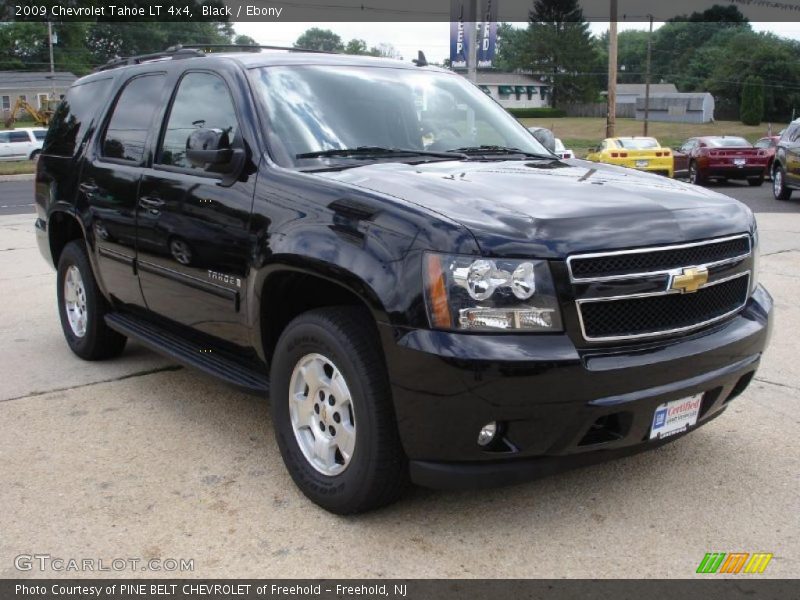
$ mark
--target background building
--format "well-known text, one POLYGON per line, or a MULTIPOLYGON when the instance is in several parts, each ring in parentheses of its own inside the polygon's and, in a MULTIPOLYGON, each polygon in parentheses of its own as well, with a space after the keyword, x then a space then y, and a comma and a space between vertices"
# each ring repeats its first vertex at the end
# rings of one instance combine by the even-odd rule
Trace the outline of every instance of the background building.
MULTIPOLYGON (((651 94, 649 106, 649 121, 693 123, 706 123, 714 121, 714 114, 715 104, 713 96, 709 93, 685 93, 651 94)), ((636 100, 636 120, 643 120, 645 111, 645 98, 641 97, 636 100)))
POLYGON ((478 71, 476 84, 505 108, 533 108, 550 106, 549 85, 533 75, 524 74, 487 71, 478 71))
MULTIPOLYGON (((644 98, 646 94, 646 84, 618 84, 616 100, 617 104, 635 104, 639 97, 644 98)), ((678 93, 676 86, 671 83, 650 84, 650 95, 659 94, 671 94, 678 93)), ((608 92, 603 92, 604 97, 608 92)))
POLYGON ((14 71, 0 71, 0 113, 3 121, 10 116, 10 111, 20 96, 37 109, 43 108, 55 89, 55 99, 66 93, 67 88, 78 78, 70 72, 56 72, 52 74, 48 72, 14 71))

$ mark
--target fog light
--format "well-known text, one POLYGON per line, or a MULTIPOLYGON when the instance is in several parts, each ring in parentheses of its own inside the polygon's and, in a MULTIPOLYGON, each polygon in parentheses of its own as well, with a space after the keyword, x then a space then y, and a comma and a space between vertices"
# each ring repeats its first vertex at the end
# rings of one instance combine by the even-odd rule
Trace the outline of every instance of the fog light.
POLYGON ((486 446, 491 443, 495 436, 497 432, 497 423, 493 421, 483 426, 480 431, 478 437, 477 443, 481 446, 486 446))

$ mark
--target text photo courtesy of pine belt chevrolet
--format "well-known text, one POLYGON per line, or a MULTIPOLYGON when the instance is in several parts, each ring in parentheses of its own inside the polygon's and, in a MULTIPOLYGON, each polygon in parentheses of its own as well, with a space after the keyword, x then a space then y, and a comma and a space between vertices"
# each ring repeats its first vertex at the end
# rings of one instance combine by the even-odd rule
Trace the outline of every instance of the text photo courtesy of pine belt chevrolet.
POLYGON ((741 136, 708 136, 689 139, 674 152, 675 170, 676 177, 687 177, 691 183, 704 186, 710 179, 725 180, 746 180, 750 186, 759 186, 763 184, 764 178, 773 153, 764 148, 755 147, 741 136))
POLYGON ((586 158, 590 161, 622 166, 666 176, 673 177, 673 161, 671 149, 662 147, 655 138, 643 137, 617 137, 604 139, 598 147, 591 149, 586 158))
MULTIPOLYGON (((392 503, 410 483, 437 488, 474 488, 513 483, 658 447, 719 417, 751 383, 769 340, 773 300, 758 279, 758 230, 748 207, 715 191, 636 170, 557 156, 552 134, 542 143, 482 91, 459 75, 425 63, 299 51, 205 53, 201 49, 174 48, 155 58, 119 60, 75 82, 55 114, 36 170, 36 228, 41 254, 58 270, 54 295, 67 345, 85 360, 115 359, 132 340, 269 400, 277 447, 295 483, 311 501, 337 514, 357 513, 392 503)), ((653 146, 617 150, 651 152, 653 146)))

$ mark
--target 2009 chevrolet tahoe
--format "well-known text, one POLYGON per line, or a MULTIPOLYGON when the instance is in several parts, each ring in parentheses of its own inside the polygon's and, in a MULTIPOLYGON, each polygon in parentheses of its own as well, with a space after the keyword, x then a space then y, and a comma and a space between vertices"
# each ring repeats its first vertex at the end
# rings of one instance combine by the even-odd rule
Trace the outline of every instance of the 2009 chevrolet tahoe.
POLYGON ((42 253, 57 269, 57 298, 65 339, 75 353, 88 361, 116 357, 130 338, 247 390, 269 397, 277 444, 292 478, 309 499, 335 513, 354 513, 394 501, 410 481, 433 487, 478 487, 509 483, 658 446, 716 418, 750 384, 768 340, 772 299, 757 282, 757 226, 748 207, 710 190, 618 167, 558 158, 482 91, 451 71, 381 59, 297 52, 216 53, 179 48, 160 56, 119 61, 74 83, 50 125, 36 175, 37 231, 42 253))

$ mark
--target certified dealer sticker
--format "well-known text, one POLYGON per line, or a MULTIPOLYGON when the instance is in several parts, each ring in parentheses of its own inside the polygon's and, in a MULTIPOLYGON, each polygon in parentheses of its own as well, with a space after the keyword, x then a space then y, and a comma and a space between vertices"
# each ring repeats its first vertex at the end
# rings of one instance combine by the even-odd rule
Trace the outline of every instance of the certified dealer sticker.
POLYGON ((694 396, 665 403, 657 407, 654 414, 650 435, 650 439, 667 437, 671 435, 685 431, 689 427, 695 424, 697 420, 702 398, 702 393, 694 396))

